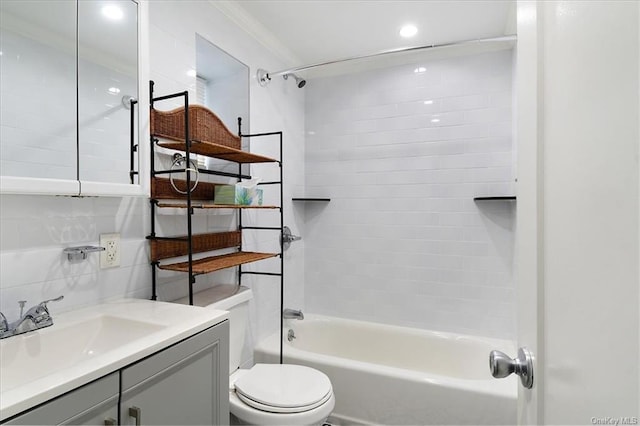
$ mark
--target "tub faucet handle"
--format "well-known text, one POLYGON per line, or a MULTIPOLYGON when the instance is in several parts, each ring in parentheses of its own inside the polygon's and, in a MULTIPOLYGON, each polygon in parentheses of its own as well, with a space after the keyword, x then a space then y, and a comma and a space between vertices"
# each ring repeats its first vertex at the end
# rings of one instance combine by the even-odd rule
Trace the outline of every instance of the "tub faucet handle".
POLYGON ((282 232, 281 239, 281 243, 284 250, 287 250, 290 246, 292 242, 301 240, 303 238, 302 237, 294 235, 293 234, 291 230, 288 226, 284 226, 282 232))

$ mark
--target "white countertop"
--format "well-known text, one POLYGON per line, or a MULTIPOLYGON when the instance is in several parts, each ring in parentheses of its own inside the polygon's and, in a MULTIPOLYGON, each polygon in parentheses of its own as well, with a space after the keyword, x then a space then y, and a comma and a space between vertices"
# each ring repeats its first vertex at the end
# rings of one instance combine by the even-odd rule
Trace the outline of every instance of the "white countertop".
POLYGON ((228 312, 208 308, 136 299, 124 299, 119 301, 93 306, 53 316, 54 324, 47 328, 0 340, 0 421, 5 419, 108 374, 221 322, 228 318, 228 312))

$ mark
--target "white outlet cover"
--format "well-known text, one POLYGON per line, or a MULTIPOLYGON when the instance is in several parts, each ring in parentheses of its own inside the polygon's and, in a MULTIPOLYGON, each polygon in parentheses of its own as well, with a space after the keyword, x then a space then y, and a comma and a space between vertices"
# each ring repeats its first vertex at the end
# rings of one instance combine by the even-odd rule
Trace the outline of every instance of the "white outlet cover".
POLYGON ((112 233, 108 234, 100 234, 100 246, 106 249, 100 252, 100 268, 102 269, 116 267, 120 266, 120 233, 112 233))

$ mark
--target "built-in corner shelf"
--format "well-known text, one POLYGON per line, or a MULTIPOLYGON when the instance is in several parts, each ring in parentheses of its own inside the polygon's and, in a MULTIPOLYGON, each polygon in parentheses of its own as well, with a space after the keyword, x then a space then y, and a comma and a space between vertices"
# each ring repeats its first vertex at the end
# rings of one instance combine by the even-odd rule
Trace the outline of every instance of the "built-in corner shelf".
POLYGON ((518 197, 514 196, 488 196, 484 197, 474 197, 474 201, 516 201, 518 197))
POLYGON ((332 200, 329 198, 298 198, 294 197, 293 199, 292 197, 292 201, 305 202, 329 202, 332 200))

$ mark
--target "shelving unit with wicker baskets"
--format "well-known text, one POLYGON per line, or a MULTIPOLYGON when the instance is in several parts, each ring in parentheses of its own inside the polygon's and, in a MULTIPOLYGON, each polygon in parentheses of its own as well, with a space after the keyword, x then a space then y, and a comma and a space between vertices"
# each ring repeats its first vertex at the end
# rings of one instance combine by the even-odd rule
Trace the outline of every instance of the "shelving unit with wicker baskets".
POLYGON ((151 169, 151 233, 148 237, 150 244, 150 259, 152 267, 152 299, 157 300, 157 269, 188 273, 189 304, 194 304, 194 285, 196 276, 228 268, 237 267, 240 282, 243 274, 276 275, 280 277, 282 295, 284 280, 284 268, 282 238, 283 220, 282 197, 282 132, 274 132, 242 135, 240 118, 238 121, 239 130, 237 135, 233 134, 212 111, 198 105, 189 105, 188 92, 181 92, 154 98, 154 83, 150 81, 151 169), (193 175, 207 174, 235 178, 239 180, 252 178, 242 173, 242 165, 250 163, 278 163, 280 174, 280 181, 266 182, 262 185, 280 185, 280 206, 266 206, 214 204, 216 183, 194 180, 193 175), (195 209, 233 209, 237 211, 238 225, 235 231, 193 234, 192 217, 195 209), (242 229, 260 229, 280 231, 280 253, 265 253, 242 250, 242 229), (184 209, 186 219, 186 233, 180 236, 164 237, 156 235, 156 210, 165 208, 184 209), (265 136, 279 136, 280 160, 241 150, 241 139, 265 136), (280 213, 280 225, 271 227, 242 227, 242 211, 247 209, 265 210, 278 209, 280 213), (167 170, 156 170, 154 157, 157 146, 182 152, 184 156, 184 167, 167 170), (239 164, 238 173, 232 173, 196 167, 191 160, 194 153, 239 164), (280 273, 243 271, 241 265, 280 256, 280 273), (184 97, 184 107, 168 111, 161 111, 154 108, 154 103, 180 97, 184 97), (184 174, 186 179, 179 180, 172 177, 177 173, 184 174), (209 254, 195 260, 194 254, 209 254), (224 254, 215 254, 221 250, 225 250, 224 254), (175 260, 186 256, 188 260, 175 260), (229 253, 229 249, 237 250, 229 253))

